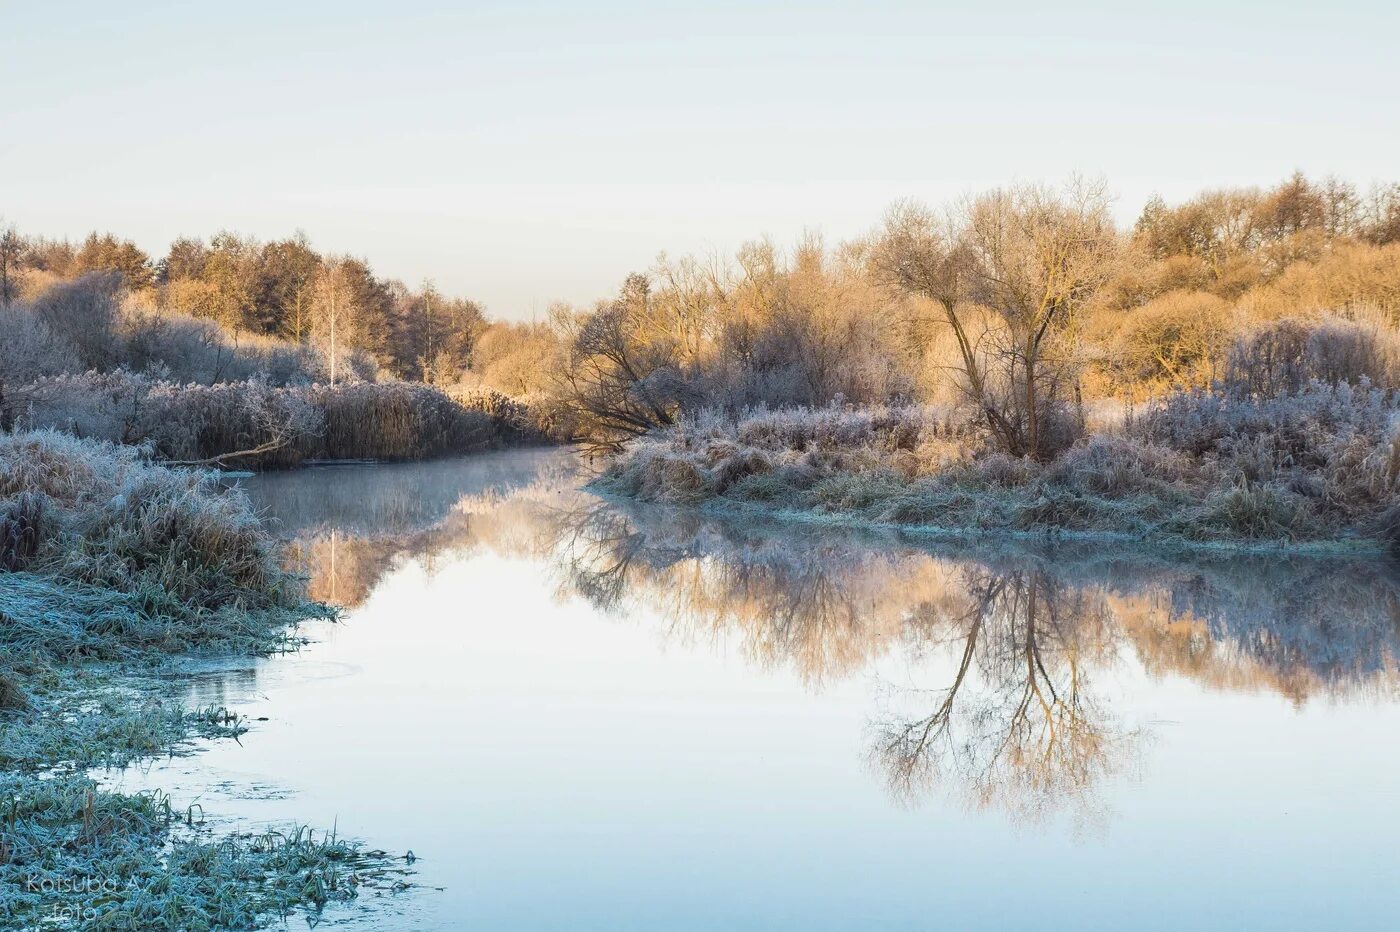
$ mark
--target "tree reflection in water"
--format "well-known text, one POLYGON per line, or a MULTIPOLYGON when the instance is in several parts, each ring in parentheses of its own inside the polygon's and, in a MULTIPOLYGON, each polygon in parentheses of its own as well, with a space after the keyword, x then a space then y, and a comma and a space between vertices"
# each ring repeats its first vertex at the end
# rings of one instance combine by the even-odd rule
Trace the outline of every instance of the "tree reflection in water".
POLYGON ((1085 824, 1104 815, 1096 791, 1105 778, 1137 765, 1143 731, 1114 719, 1094 684, 1095 678, 1131 660, 1153 677, 1184 675, 1213 688, 1275 691, 1300 704, 1313 697, 1395 697, 1400 620, 1400 579, 1385 561, 1143 553, 1081 545, 1040 548, 946 543, 918 545, 897 537, 750 521, 729 523, 657 508, 618 506, 587 500, 552 516, 565 585, 605 610, 626 610, 628 603, 659 610, 676 638, 737 634, 756 663, 790 666, 811 684, 864 671, 890 650, 942 659, 947 672, 929 688, 885 684, 872 722, 870 755, 897 798, 912 802, 937 785, 958 790, 976 806, 997 806, 1029 820, 1066 808, 1085 824))
POLYGON ((593 503, 564 516, 568 545, 560 550, 572 590, 613 612, 629 597, 661 610, 676 638, 740 632, 749 656, 760 663, 789 665, 812 684, 862 671, 888 650, 950 654, 956 661, 947 681, 929 689, 886 687, 872 731, 871 758, 884 773, 895 797, 912 802, 937 783, 960 786, 980 805, 1003 805, 1025 819, 1073 802, 1080 818, 1095 815, 1094 786, 1132 757, 1136 733, 1126 732, 1105 714, 1092 691, 1091 674, 1115 662, 1121 637, 1100 593, 1064 585, 1036 561, 993 569, 983 564, 941 561, 926 552, 883 549, 852 535, 774 528, 745 530, 659 512, 647 516, 593 503))
POLYGON ((1400 586, 1393 565, 1379 560, 1299 559, 1146 553, 1122 547, 916 543, 902 537, 751 520, 719 520, 670 509, 611 504, 576 490, 577 475, 546 458, 507 486, 445 488, 429 522, 367 530, 329 512, 321 521, 303 489, 292 551, 318 595, 356 605, 399 560, 483 549, 538 561, 562 598, 583 598, 602 611, 626 616, 644 611, 662 618, 667 638, 692 643, 736 640, 753 663, 792 670, 812 687, 879 669, 883 657, 908 659, 930 683, 882 684, 871 718, 869 754, 897 798, 914 801, 936 786, 958 792, 977 806, 1001 807, 1026 820, 1064 809, 1089 822, 1103 815, 1096 793, 1106 778, 1136 764, 1143 732, 1111 715, 1095 678, 1130 664, 1155 677, 1183 676, 1210 688, 1275 692, 1300 705, 1317 697, 1395 699, 1400 586))
POLYGON ((957 649, 958 665, 947 685, 888 703, 889 710, 876 727, 871 754, 886 774, 893 793, 908 801, 939 781, 958 785, 980 806, 1000 804, 1027 820, 1054 808, 1073 805, 1080 820, 1098 815, 1093 788, 1133 755, 1136 733, 1123 731, 1096 701, 1091 674, 1116 662, 1118 634, 1098 594, 1064 587, 1039 566, 997 573, 968 567, 963 572, 969 609, 943 622, 957 649))

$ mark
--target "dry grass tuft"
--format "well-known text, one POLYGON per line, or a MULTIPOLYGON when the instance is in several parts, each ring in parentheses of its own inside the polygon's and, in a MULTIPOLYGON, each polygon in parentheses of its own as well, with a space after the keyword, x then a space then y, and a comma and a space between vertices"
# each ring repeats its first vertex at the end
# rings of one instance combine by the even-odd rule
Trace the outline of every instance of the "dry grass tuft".
POLYGON ((36 557, 43 530, 46 499, 41 495, 26 491, 19 494, 0 509, 0 570, 12 572, 25 569, 36 557))
POLYGON ((15 680, 7 674, 0 673, 0 713, 26 712, 30 710, 31 704, 24 692, 15 680))
MULTIPOLYGON (((6 599, 8 621, 15 623, 26 605, 39 605, 19 592, 23 578, 50 578, 61 586, 85 586, 129 599, 122 608, 133 617, 125 634, 138 640, 180 641, 186 648, 213 637, 214 626, 182 629, 168 623, 209 613, 290 612, 303 605, 301 587, 281 569, 276 547, 241 493, 214 488, 201 474, 152 465, 133 448, 77 439, 53 430, 0 435, 0 523, 6 531, 7 572, 0 580, 15 599, 6 599)), ((77 593, 68 592, 58 600, 76 605, 77 593)))

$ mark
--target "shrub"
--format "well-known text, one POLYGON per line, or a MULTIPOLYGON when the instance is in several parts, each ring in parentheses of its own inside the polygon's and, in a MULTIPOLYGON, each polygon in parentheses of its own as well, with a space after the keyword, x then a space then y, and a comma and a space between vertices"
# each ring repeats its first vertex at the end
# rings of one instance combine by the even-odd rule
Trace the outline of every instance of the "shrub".
POLYGON ((124 339, 122 362, 126 368, 182 383, 212 384, 260 379, 277 386, 309 384, 325 377, 326 366, 320 354, 312 347, 264 336, 246 334, 232 335, 216 322, 148 307, 136 301, 128 301, 124 308, 122 331, 124 339))
POLYGON ((135 416, 138 403, 149 389, 149 380, 121 370, 105 374, 94 372, 44 377, 11 393, 6 400, 8 419, 17 429, 57 429, 76 436, 119 443, 128 438, 127 422, 135 416))
POLYGON ((1205 292, 1175 291, 1158 298, 1143 306, 1126 312, 1110 345, 1113 366, 1120 374, 1133 382, 1151 384, 1209 384, 1215 365, 1224 351, 1230 329, 1229 305, 1221 298, 1205 292))
POLYGON ((1198 458, 1208 454, 1228 461, 1264 451, 1279 466, 1317 467, 1323 465, 1339 446, 1358 436, 1372 443, 1388 442, 1397 402, 1391 393, 1364 384, 1354 387, 1348 384, 1328 385, 1314 382, 1293 395, 1251 398, 1224 392, 1191 391, 1170 394, 1136 418, 1130 433, 1142 439, 1198 458))
POLYGON ((1332 309, 1350 314, 1371 307, 1378 308, 1392 326, 1400 321, 1400 243, 1379 246, 1359 243, 1341 243, 1313 261, 1298 262, 1289 266, 1273 281, 1258 287, 1244 296, 1241 303, 1257 317, 1316 313, 1322 309, 1332 309))
POLYGON ((83 369, 77 349, 73 343, 58 333, 40 316, 27 308, 16 307, 6 310, 0 309, 0 327, 4 333, 4 345, 0 349, 0 389, 24 385, 46 375, 74 372, 83 369))
POLYGON ((1315 321, 1287 318, 1265 325, 1239 337, 1229 351, 1224 382, 1228 391, 1267 397, 1297 393, 1314 380, 1329 384, 1366 382, 1387 387, 1400 386, 1400 337, 1391 327, 1330 316, 1315 321))
POLYGON ((120 275, 113 272, 96 272, 54 285, 31 302, 30 308, 52 331, 74 347, 84 368, 106 369, 118 365, 122 358, 118 306, 122 284, 120 275))
POLYGON ((886 407, 882 406, 859 407, 832 405, 819 408, 793 408, 771 409, 761 407, 733 414, 716 409, 703 409, 685 418, 660 436, 672 437, 682 447, 697 449, 714 440, 731 444, 733 449, 752 447, 762 450, 808 453, 867 451, 889 453, 900 451, 914 452, 971 434, 971 427, 948 419, 940 410, 921 406, 886 407))

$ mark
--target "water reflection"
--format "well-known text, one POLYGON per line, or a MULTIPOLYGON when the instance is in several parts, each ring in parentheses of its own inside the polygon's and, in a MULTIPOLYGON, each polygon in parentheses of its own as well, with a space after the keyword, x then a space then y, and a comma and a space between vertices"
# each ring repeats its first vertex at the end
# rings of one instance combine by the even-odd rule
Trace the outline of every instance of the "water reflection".
POLYGON ((262 475, 243 486, 257 508, 288 543, 290 567, 309 578, 311 596, 349 609, 361 605, 385 574, 406 559, 419 559, 430 567, 440 555, 467 552, 485 541, 495 548, 528 549, 538 536, 532 522, 516 524, 527 508, 570 487, 576 474, 571 461, 550 450, 525 450, 416 464, 328 467, 262 475), (512 531, 517 529, 526 536, 517 540, 512 531))
POLYGON ((1073 806, 1080 821, 1098 817, 1095 783, 1132 757, 1134 733, 1115 723, 1096 700, 1093 673, 1115 663, 1121 636, 1101 592, 1058 579, 1048 562, 1026 554, 1002 557, 994 566, 852 533, 706 521, 672 513, 592 504, 557 515, 566 577, 574 591, 612 611, 630 599, 663 608, 673 636, 693 640, 737 630, 751 659, 764 665, 788 664, 812 685, 865 670, 890 653, 951 659, 922 686, 884 686, 874 715, 870 753, 897 798, 910 802, 937 783, 958 786, 976 805, 1000 804, 1027 819, 1059 806, 1073 806))
POLYGON ((582 599, 618 617, 659 616, 667 639, 687 644, 737 644, 752 664, 794 671, 812 690, 862 675, 878 680, 869 714, 868 757, 898 799, 914 802, 936 787, 1028 820, 1062 809, 1089 823, 1104 816, 1097 790, 1108 777, 1137 766, 1148 725, 1116 716, 1101 682, 1129 669, 1157 678, 1182 677, 1209 689, 1278 693, 1292 702, 1395 699, 1400 584, 1393 566, 1382 561, 1211 556, 1174 557, 1117 547, 927 543, 889 535, 751 520, 720 520, 680 511, 609 503, 576 489, 582 478, 566 457, 542 452, 427 466, 336 471, 317 482, 315 471, 250 482, 249 494, 281 518, 295 564, 310 577, 314 595, 352 607, 366 600, 384 575, 408 558, 431 568, 441 556, 482 550, 538 560, 561 599, 582 599))
POLYGON ((1066 587, 1041 568, 997 572, 966 568, 961 572, 964 609, 939 618, 937 640, 955 647, 958 667, 945 686, 901 696, 877 730, 872 755, 883 767, 896 794, 907 799, 940 780, 956 782, 980 805, 1002 804, 1024 818, 1036 817, 1052 807, 1074 803, 1080 819, 1099 814, 1093 791, 1100 778, 1117 770, 1133 750, 1134 735, 1116 724, 1097 700, 1092 680, 1094 672, 1115 662, 1118 634, 1098 594, 1066 587))

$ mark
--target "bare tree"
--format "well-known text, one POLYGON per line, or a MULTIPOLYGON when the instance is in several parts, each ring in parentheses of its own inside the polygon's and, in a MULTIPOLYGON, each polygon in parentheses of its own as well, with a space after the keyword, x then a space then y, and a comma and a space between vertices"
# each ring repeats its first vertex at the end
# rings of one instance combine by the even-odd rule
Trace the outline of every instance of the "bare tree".
POLYGON ((571 329, 569 358, 560 378, 562 391, 588 442, 603 448, 614 448, 623 440, 672 423, 684 403, 694 395, 684 364, 682 344, 666 327, 660 326, 647 277, 635 274, 628 277, 619 297, 577 320, 564 322, 571 329))
POLYGON ((902 202, 891 209, 886 218, 884 231, 875 253, 875 263, 887 282, 932 301, 953 335, 961 363, 961 388, 986 420, 989 429, 1003 448, 1016 452, 1020 444, 1018 427, 1009 419, 994 394, 987 372, 983 342, 987 334, 976 323, 965 303, 972 290, 974 257, 964 241, 956 217, 941 217, 917 202, 902 202))
POLYGON ((1066 329, 1095 292, 1112 276, 1119 243, 1102 186, 1075 182, 1061 194, 1043 187, 1028 185, 994 191, 973 201, 967 210, 964 241, 973 256, 973 298, 997 313, 1005 323, 1013 384, 1025 398, 1017 419, 1023 432, 1016 453, 1042 458, 1053 452, 1053 439, 1046 436, 1043 422, 1047 407, 1055 402, 1065 373, 1058 365, 1047 365, 1047 350, 1066 329))
POLYGON ((1043 458, 1054 453, 1057 439, 1046 430, 1046 421, 1060 395, 1066 375, 1063 366, 1050 365, 1049 350, 1093 294, 1111 276, 1119 243, 1101 187, 1075 183, 1062 193, 1032 184, 997 190, 975 198, 944 219, 916 204, 900 204, 889 213, 874 259, 890 284, 933 301, 953 333, 959 354, 963 388, 1002 448, 1013 454, 1043 458), (997 327, 978 326, 974 305, 993 313, 997 327))

